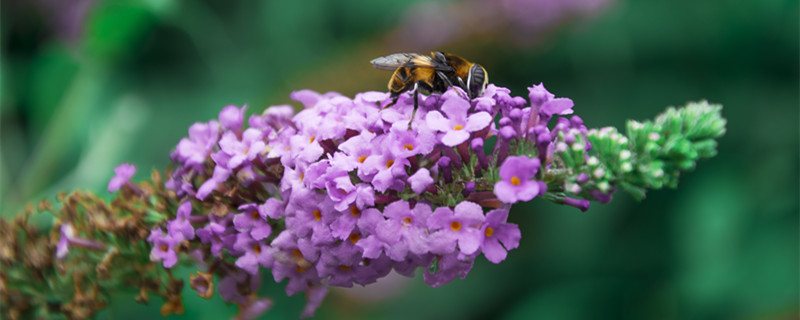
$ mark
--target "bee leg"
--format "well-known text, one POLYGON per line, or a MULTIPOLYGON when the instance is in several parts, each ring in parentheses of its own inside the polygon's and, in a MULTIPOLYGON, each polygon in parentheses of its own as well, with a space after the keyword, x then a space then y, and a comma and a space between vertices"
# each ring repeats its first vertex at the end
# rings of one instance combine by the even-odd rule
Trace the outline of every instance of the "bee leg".
POLYGON ((418 96, 419 94, 418 89, 419 83, 416 83, 414 87, 413 96, 414 103, 414 107, 412 111, 411 117, 408 124, 409 131, 412 127, 412 123, 415 117, 418 107, 418 96))
POLYGON ((468 94, 467 95, 465 98, 467 100, 471 100, 469 96, 468 89, 467 85, 466 85, 461 77, 456 77, 459 83, 459 85, 463 90, 464 88, 464 92, 468 94))
POLYGON ((388 108, 396 104, 399 98, 399 95, 395 95, 397 96, 394 96, 392 102, 381 108, 381 110, 387 109, 388 108))
MULTIPOLYGON (((437 71, 437 75, 445 82, 448 87, 456 87, 444 73, 440 71, 437 71)), ((459 83, 458 87, 462 88, 466 93, 467 91, 467 87, 464 83, 462 78, 460 77, 456 77, 457 80, 458 78, 459 83)), ((466 97, 462 95, 466 100, 470 100, 469 97, 466 97)))
POLYGON ((454 85, 446 75, 441 71, 436 71, 437 74, 439 78, 440 78, 445 82, 448 87, 453 87, 454 85))

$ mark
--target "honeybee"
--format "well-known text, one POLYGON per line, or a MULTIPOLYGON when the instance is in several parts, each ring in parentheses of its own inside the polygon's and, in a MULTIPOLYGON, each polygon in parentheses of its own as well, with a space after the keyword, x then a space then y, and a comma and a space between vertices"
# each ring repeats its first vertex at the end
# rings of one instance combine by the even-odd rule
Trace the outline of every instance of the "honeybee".
POLYGON ((370 61, 374 68, 385 70, 395 70, 388 84, 393 100, 387 107, 395 104, 400 94, 410 90, 414 90, 414 112, 418 105, 417 96, 419 92, 425 94, 445 92, 449 87, 457 86, 464 90, 471 99, 481 95, 488 83, 488 74, 482 66, 455 55, 436 51, 432 51, 429 56, 413 53, 397 53, 374 59, 370 61))

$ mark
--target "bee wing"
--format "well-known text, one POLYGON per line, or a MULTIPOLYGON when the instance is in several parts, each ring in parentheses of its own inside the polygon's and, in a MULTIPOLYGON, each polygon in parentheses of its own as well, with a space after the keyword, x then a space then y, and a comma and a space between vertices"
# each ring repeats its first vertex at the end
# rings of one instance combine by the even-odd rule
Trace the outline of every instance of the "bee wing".
POLYGON ((397 53, 373 59, 370 62, 375 68, 385 70, 395 70, 400 67, 427 68, 443 71, 453 71, 454 69, 450 66, 432 58, 431 56, 422 55, 414 53, 397 53))
POLYGON ((415 53, 397 53, 385 56, 376 58, 370 61, 374 68, 385 70, 394 70, 400 67, 405 65, 409 62, 416 57, 420 57, 420 55, 415 53))

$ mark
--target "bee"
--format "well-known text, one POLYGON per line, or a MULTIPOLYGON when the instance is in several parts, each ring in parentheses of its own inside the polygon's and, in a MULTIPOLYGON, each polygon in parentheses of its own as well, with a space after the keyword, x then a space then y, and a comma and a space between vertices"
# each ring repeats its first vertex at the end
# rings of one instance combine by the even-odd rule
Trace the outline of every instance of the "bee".
POLYGON ((395 70, 389 81, 388 85, 393 101, 384 108, 395 104, 400 94, 410 90, 414 90, 414 113, 418 105, 418 93, 428 94, 445 92, 449 87, 457 86, 464 90, 470 99, 480 96, 488 83, 488 74, 482 66, 455 55, 437 51, 433 51, 428 56, 414 53, 397 53, 374 59, 370 61, 374 68, 385 70, 395 70))

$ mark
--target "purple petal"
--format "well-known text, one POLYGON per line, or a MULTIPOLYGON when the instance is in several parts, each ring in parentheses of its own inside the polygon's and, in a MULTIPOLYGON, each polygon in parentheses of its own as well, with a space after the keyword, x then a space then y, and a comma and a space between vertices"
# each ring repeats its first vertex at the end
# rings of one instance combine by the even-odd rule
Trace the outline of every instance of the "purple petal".
POLYGON ((466 130, 453 130, 451 131, 447 131, 442 138, 442 143, 447 146, 452 147, 458 145, 462 143, 468 139, 470 135, 466 130))
POLYGON ((485 112, 479 112, 468 116, 466 124, 464 128, 465 131, 472 132, 480 130, 486 128, 492 121, 492 117, 489 113, 485 112))
POLYGON ((454 252, 457 244, 457 239, 453 233, 448 230, 442 230, 434 233, 429 236, 429 248, 431 253, 438 254, 446 254, 454 252))
POLYGON ((496 227, 494 233, 495 237, 504 245, 507 250, 511 250, 516 248, 519 246, 519 242, 521 238, 521 232, 517 224, 510 223, 506 223, 496 227))
POLYGON ((374 259, 378 258, 383 251, 384 243, 378 239, 375 235, 368 236, 370 237, 360 239, 355 245, 363 249, 363 257, 369 259, 374 259))
POLYGON ((436 111, 430 111, 426 116, 426 123, 429 128, 437 131, 446 132, 450 130, 449 120, 443 116, 440 112, 436 111))
POLYGON ((449 228, 449 225, 453 218, 453 212, 450 208, 446 207, 439 207, 435 209, 432 215, 428 220, 428 227, 431 231, 438 230, 444 228, 449 228))
POLYGON ((462 219, 466 223, 470 225, 477 223, 483 222, 485 218, 481 206, 475 203, 468 201, 463 201, 457 205, 454 210, 454 213, 457 218, 462 219))
POLYGON ((480 231, 475 229, 470 228, 461 233, 458 240, 458 245, 461 252, 465 254, 473 254, 479 249, 482 239, 480 231))
POLYGON ((422 194, 428 186, 433 185, 434 181, 430 174, 430 171, 426 168, 420 168, 416 173, 408 178, 408 181, 410 185, 412 190, 417 194, 422 194))
POLYGON ((518 200, 515 187, 510 183, 506 181, 502 180, 496 183, 494 187, 494 193, 497 198, 502 202, 512 204, 517 202, 518 200))
POLYGON ((219 117, 220 123, 225 129, 230 130, 241 130, 241 124, 242 126, 244 112, 246 108, 246 105, 240 109, 234 105, 229 105, 220 110, 219 117))
POLYGON ((557 98, 546 102, 542 107, 542 112, 548 115, 558 114, 562 115, 569 114, 573 113, 572 106, 573 108, 574 104, 572 100, 568 98, 557 98))
POLYGON ((516 196, 519 201, 529 201, 533 199, 539 192, 539 183, 536 181, 529 181, 531 180, 523 182, 521 185, 515 187, 516 191, 516 196))
POLYGON ((497 239, 491 238, 485 240, 482 245, 482 251, 487 260, 493 263, 497 264, 503 261, 507 256, 507 251, 502 247, 497 239))
POLYGON ((316 105, 316 103, 321 99, 321 95, 313 90, 305 89, 304 90, 294 91, 289 95, 291 99, 302 103, 306 108, 310 108, 316 105))
POLYGON ((271 235, 272 230, 269 224, 265 223, 263 223, 252 229, 250 233, 254 240, 261 240, 271 235))
POLYGON ((450 120, 461 120, 466 118, 467 112, 471 106, 469 102, 458 96, 453 97, 451 96, 442 104, 441 109, 447 116, 450 120))
POLYGON ((255 255, 249 253, 244 255, 236 260, 235 265, 251 274, 255 274, 259 272, 258 271, 259 264, 257 260, 255 255))

